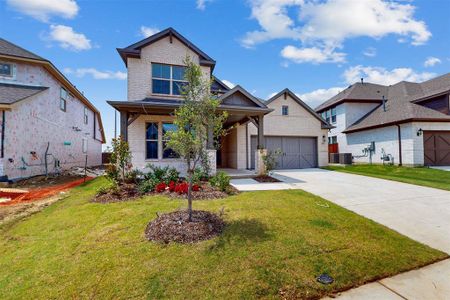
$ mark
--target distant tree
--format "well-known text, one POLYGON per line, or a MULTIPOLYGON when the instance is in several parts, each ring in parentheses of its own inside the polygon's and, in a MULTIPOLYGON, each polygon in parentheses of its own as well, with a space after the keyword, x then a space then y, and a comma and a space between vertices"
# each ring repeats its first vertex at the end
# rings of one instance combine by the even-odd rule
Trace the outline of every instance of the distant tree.
POLYGON ((205 169, 209 170, 208 155, 206 147, 208 139, 208 131, 212 131, 212 138, 217 141, 219 136, 223 136, 226 132, 223 128, 223 124, 227 117, 227 112, 220 113, 217 111, 220 101, 213 97, 210 92, 211 80, 204 78, 200 66, 196 64, 188 57, 185 60, 186 69, 184 79, 188 82, 180 88, 184 99, 183 103, 179 108, 175 110, 175 118, 174 123, 178 130, 166 132, 165 138, 168 140, 167 146, 179 155, 185 161, 187 169, 187 178, 189 186, 188 191, 188 205, 189 221, 192 221, 192 190, 194 173, 197 167, 201 166, 205 169))

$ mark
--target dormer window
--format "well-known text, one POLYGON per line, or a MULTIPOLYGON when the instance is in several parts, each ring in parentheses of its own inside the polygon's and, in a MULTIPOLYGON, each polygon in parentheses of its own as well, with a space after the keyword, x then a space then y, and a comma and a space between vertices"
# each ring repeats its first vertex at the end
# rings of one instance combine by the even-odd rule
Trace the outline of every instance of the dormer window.
POLYGON ((0 62, 0 77, 4 77, 13 78, 14 76, 14 65, 10 63, 0 62))
POLYGON ((152 94, 173 95, 181 95, 181 87, 187 83, 184 79, 185 70, 186 68, 182 66, 178 66, 162 64, 152 63, 152 94))

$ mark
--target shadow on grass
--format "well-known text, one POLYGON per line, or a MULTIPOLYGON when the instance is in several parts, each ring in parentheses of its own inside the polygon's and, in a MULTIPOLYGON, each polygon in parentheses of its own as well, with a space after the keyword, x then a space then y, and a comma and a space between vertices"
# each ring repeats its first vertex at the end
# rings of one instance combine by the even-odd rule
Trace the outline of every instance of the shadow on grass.
POLYGON ((269 228, 263 223, 255 219, 242 219, 240 220, 235 220, 227 223, 224 231, 218 238, 215 244, 214 244, 207 250, 212 251, 222 249, 228 246, 242 246, 248 244, 262 242, 266 241, 271 239, 272 235, 269 231, 269 228))

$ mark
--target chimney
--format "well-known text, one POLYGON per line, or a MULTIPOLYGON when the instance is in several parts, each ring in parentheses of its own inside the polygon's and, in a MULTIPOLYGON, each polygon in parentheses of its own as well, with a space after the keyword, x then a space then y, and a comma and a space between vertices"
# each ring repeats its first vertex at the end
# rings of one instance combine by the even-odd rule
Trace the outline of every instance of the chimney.
POLYGON ((364 78, 361 78, 361 84, 365 83, 364 82, 364 78))
POLYGON ((382 97, 383 109, 383 111, 386 112, 386 100, 384 94, 382 97))

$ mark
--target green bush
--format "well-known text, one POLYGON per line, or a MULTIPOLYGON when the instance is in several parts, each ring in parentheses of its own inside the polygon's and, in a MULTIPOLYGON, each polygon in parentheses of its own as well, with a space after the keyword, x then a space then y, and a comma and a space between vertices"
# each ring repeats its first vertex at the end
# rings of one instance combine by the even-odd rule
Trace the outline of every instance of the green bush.
POLYGON ((118 182, 119 178, 119 171, 116 165, 110 164, 109 163, 106 167, 106 171, 105 175, 108 180, 112 182, 118 182))
POLYGON ((230 176, 228 176, 225 172, 221 171, 220 170, 217 174, 209 179, 209 184, 210 182, 211 186, 216 187, 220 190, 224 192, 226 191, 230 183, 230 176))
POLYGON ((137 169, 134 169, 125 174, 125 182, 128 183, 133 183, 138 184, 140 180, 140 176, 144 175, 142 174, 144 173, 137 169))
POLYGON ((194 185, 195 184, 199 184, 201 181, 206 179, 207 181, 208 177, 209 177, 207 172, 206 172, 201 168, 196 168, 194 171, 192 179, 194 185))
POLYGON ((97 190, 97 196, 103 195, 109 193, 116 193, 119 191, 119 187, 117 181, 111 180, 109 184, 105 186, 103 186, 98 189, 97 190))
POLYGON ((146 167, 150 169, 150 171, 144 175, 145 180, 150 179, 148 178, 154 179, 158 181, 158 183, 163 182, 167 184, 169 184, 171 180, 172 181, 177 182, 179 178, 179 173, 175 168, 167 166, 163 167, 155 166, 151 164, 146 165, 148 166, 146 167))
POLYGON ((143 194, 154 191, 155 188, 157 184, 161 183, 161 182, 156 176, 152 175, 147 175, 149 176, 146 176, 145 180, 141 181, 138 186, 138 189, 141 194, 143 194))

